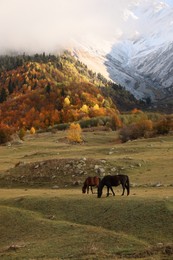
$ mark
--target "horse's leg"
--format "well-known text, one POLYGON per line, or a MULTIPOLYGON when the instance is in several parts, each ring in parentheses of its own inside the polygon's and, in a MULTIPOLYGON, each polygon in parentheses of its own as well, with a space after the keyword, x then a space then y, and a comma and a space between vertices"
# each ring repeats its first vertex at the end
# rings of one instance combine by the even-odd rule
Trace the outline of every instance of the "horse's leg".
POLYGON ((93 193, 93 187, 91 186, 90 185, 91 189, 92 195, 93 193))
POLYGON ((128 194, 128 184, 126 182, 125 187, 127 191, 127 196, 128 194))
POLYGON ((115 194, 111 185, 112 184, 108 184, 107 187, 107 198, 109 195, 109 190, 110 188, 114 197, 115 195, 115 194))
POLYGON ((125 191, 125 183, 122 183, 122 185, 123 191, 121 196, 123 196, 125 191))
POLYGON ((87 194, 89 194, 89 185, 87 185, 87 194))
POLYGON ((109 195, 109 186, 107 186, 107 198, 109 195))
POLYGON ((115 193, 111 185, 110 188, 112 192, 113 196, 115 196, 115 193))

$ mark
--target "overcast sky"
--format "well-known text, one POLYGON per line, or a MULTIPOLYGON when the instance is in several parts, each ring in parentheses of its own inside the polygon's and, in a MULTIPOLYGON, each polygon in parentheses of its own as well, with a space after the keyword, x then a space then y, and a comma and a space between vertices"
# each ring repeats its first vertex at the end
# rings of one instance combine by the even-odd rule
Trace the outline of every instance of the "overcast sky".
MULTIPOLYGON (((117 33, 117 29, 122 25, 122 10, 132 2, 137 1, 138 0, 0 0, 0 53, 7 50, 26 51, 41 52, 43 51, 50 52, 57 49, 58 46, 68 46, 70 39, 79 39, 79 38, 87 35, 91 35, 97 38, 108 38, 117 33)), ((173 0, 165 0, 171 2, 173 1, 173 0)))
POLYGON ((109 37, 109 36, 121 20, 122 7, 123 9, 132 0, 54 0, 0 0, 0 52, 5 49, 18 50, 49 51, 57 48, 58 45, 65 45, 72 39, 84 36, 88 34, 92 34, 96 37, 109 37))

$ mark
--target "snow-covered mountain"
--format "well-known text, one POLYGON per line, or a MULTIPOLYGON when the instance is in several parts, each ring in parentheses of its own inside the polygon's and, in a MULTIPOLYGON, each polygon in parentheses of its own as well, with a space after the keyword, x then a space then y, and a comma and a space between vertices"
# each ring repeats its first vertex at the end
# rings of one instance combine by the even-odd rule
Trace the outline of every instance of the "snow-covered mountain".
POLYGON ((92 69, 97 72, 101 72, 104 76, 124 86, 134 94, 138 98, 149 97, 154 100, 158 100, 173 95, 173 0, 134 0, 122 13, 122 22, 117 28, 115 22, 115 34, 114 31, 109 39, 97 39, 91 36, 87 36, 79 41, 73 42, 73 53, 81 60, 85 63, 92 69))

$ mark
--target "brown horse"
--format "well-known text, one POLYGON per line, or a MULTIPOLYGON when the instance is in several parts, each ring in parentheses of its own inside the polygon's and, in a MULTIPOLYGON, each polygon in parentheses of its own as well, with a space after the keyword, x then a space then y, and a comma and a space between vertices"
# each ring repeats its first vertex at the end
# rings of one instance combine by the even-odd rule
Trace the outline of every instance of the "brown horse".
POLYGON ((100 182, 98 188, 98 197, 99 199, 102 195, 102 191, 104 186, 106 185, 107 187, 107 196, 109 196, 109 188, 112 192, 113 196, 115 196, 115 194, 113 190, 112 186, 117 186, 121 184, 123 189, 122 195, 124 195, 125 189, 127 190, 127 195, 129 195, 130 191, 130 186, 129 177, 126 175, 122 175, 123 174, 119 175, 108 175, 104 177, 103 178, 100 182))
POLYGON ((97 189, 100 182, 100 178, 97 176, 93 176, 95 177, 87 177, 83 185, 82 190, 83 193, 86 193, 86 190, 88 195, 89 191, 89 187, 90 187, 92 194, 93 192, 93 187, 97 187, 97 189))

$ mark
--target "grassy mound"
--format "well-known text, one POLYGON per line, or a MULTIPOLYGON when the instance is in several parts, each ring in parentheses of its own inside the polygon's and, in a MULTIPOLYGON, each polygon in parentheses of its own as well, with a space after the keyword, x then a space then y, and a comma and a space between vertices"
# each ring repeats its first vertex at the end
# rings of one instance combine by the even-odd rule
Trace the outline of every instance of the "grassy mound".
POLYGON ((163 259, 172 255, 173 251, 173 245, 171 244, 173 233, 172 212, 173 214, 173 199, 166 200, 148 197, 144 198, 135 196, 125 197, 118 196, 107 198, 97 199, 96 195, 82 195, 80 190, 61 190, 55 191, 43 190, 38 194, 38 190, 32 191, 12 190, 11 196, 7 195, 0 199, 0 208, 1 212, 0 219, 1 238, 0 247, 0 256, 4 259, 90 259, 116 259, 120 257, 133 259, 138 257, 144 259, 149 256, 153 259, 163 259))

